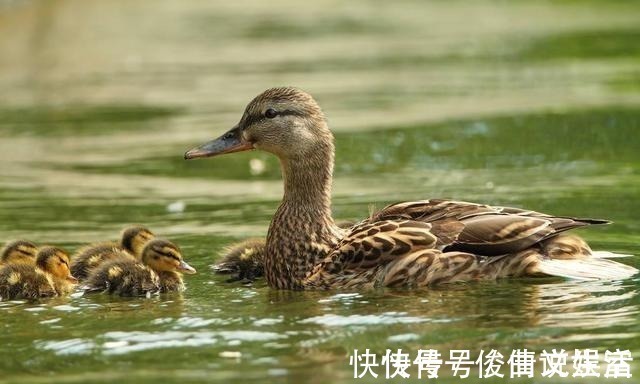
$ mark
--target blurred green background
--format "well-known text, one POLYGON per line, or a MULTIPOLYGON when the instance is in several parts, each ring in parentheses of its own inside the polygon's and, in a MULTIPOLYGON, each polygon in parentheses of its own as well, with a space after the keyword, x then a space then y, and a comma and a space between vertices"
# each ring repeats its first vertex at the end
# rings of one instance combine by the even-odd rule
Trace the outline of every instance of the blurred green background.
MULTIPOLYGON (((608 218, 616 224, 579 232, 596 248, 638 254, 640 199, 640 1, 313 1, 43 1, 0 1, 0 241, 21 238, 62 245, 71 251, 88 242, 116 238, 119 230, 128 223, 142 223, 177 242, 199 274, 187 279, 188 289, 183 295, 165 295, 147 300, 95 296, 64 298, 38 303, 0 302, 0 382, 184 381, 269 382, 352 382, 353 372, 348 359, 354 348, 369 348, 382 355, 387 347, 414 353, 421 348, 486 350, 494 347, 507 356, 513 348, 547 349, 564 348, 629 349, 640 357, 640 279, 622 282, 505 281, 415 292, 273 292, 260 281, 251 287, 228 284, 208 270, 225 244, 249 236, 263 236, 282 192, 277 160, 266 154, 254 152, 207 160, 184 162, 183 151, 227 130, 237 122, 248 100, 271 86, 292 85, 310 91, 322 106, 335 133, 337 149, 334 191, 334 215, 341 220, 366 217, 372 203, 377 208, 395 200, 443 197, 530 208, 555 214, 608 218)), ((445 371, 441 382, 458 382, 445 371)), ((637 257, 623 260, 638 267, 637 257)))

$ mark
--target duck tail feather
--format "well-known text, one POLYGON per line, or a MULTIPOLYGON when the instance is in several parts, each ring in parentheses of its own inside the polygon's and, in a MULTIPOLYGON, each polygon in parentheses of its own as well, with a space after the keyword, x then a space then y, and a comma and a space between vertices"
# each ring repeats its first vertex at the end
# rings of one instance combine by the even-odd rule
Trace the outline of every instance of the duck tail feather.
POLYGON ((606 251, 592 251, 591 256, 595 258, 605 259, 614 258, 622 258, 631 257, 635 255, 617 253, 606 251))
POLYGON ((587 259, 547 259, 540 262, 538 266, 540 272, 548 275, 555 276, 578 280, 621 280, 629 278, 640 272, 636 268, 614 261, 602 258, 589 258, 587 259))

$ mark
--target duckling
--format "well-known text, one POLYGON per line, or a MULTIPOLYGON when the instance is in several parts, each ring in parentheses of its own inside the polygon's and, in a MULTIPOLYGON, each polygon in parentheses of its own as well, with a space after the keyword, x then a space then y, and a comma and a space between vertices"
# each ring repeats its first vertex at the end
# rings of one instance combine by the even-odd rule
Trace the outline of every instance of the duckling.
POLYGON ((148 242, 142 251, 141 262, 131 258, 125 258, 108 261, 100 265, 89 274, 85 287, 88 292, 99 291, 122 296, 143 296, 157 292, 163 293, 181 291, 185 289, 180 273, 193 274, 197 271, 184 261, 181 252, 177 246, 168 240, 160 239, 155 239, 148 242))
POLYGON ((221 261, 212 266, 213 271, 220 274, 236 274, 227 280, 227 282, 234 282, 238 281, 251 282, 264 275, 264 265, 263 263, 266 246, 266 241, 262 238, 251 238, 225 247, 221 261))
MULTIPOLYGON (((374 287, 424 287, 446 283, 517 276, 553 276, 582 280, 606 279, 611 280, 626 279, 640 272, 634 267, 606 259, 615 255, 609 252, 593 252, 581 238, 564 233, 574 228, 608 224, 608 220, 551 215, 524 209, 440 199, 417 200, 391 204, 347 230, 339 228, 332 217, 331 194, 335 152, 334 139, 321 108, 311 95, 294 87, 281 87, 266 90, 251 101, 237 124, 218 138, 187 151, 184 159, 201 158, 257 149, 279 157, 284 186, 283 198, 271 221, 267 237, 264 261, 266 281, 270 287, 277 289, 304 290, 325 289, 368 289, 374 287), (485 268, 486 262, 497 258, 510 259, 517 263, 499 267, 506 275, 492 272, 499 269, 485 268)), ((385 178, 380 177, 371 181, 376 184, 385 178)))
POLYGON ((92 244, 81 248, 76 252, 72 258, 71 269, 72 274, 77 278, 81 280, 86 279, 92 270, 106 261, 114 260, 140 258, 144 245, 156 236, 150 230, 145 227, 136 225, 125 228, 121 233, 121 238, 119 243, 112 242, 92 244))
POLYGON ((35 299, 39 298, 66 295, 71 292, 77 281, 70 273, 68 253, 57 247, 46 246, 39 249, 34 266, 24 263, 7 264, 0 269, 0 299, 4 300, 21 299, 35 299))
POLYGON ((35 244, 29 241, 23 240, 17 240, 7 243, 5 246, 0 252, 0 265, 15 263, 23 263, 31 265, 35 265, 36 257, 38 250, 35 244))

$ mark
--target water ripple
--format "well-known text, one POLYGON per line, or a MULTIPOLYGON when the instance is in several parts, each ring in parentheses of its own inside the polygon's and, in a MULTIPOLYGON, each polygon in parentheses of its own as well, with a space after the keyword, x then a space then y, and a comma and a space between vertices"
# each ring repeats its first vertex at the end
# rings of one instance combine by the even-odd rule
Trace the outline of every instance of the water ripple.
POLYGON ((381 325, 400 324, 421 323, 430 321, 430 319, 412 316, 406 316, 406 313, 402 312, 387 312, 379 315, 351 315, 345 316, 333 314, 327 314, 308 318, 298 321, 302 324, 315 324, 333 327, 334 326, 369 325, 381 325))

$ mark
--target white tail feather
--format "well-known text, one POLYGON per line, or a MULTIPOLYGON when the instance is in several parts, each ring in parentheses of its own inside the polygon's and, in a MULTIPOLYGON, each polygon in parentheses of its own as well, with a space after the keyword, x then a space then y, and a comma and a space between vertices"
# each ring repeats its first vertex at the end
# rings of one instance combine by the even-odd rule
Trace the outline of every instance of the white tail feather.
POLYGON ((601 258, 590 258, 586 259, 561 259, 551 260, 553 259, 542 260, 539 265, 539 270, 543 273, 550 275, 580 280, 620 280, 629 278, 640 272, 636 268, 614 261, 601 258))
POLYGON ((592 251, 592 257, 597 258, 605 258, 603 259, 612 258, 620 258, 631 257, 634 255, 628 254, 623 254, 606 251, 592 251))

